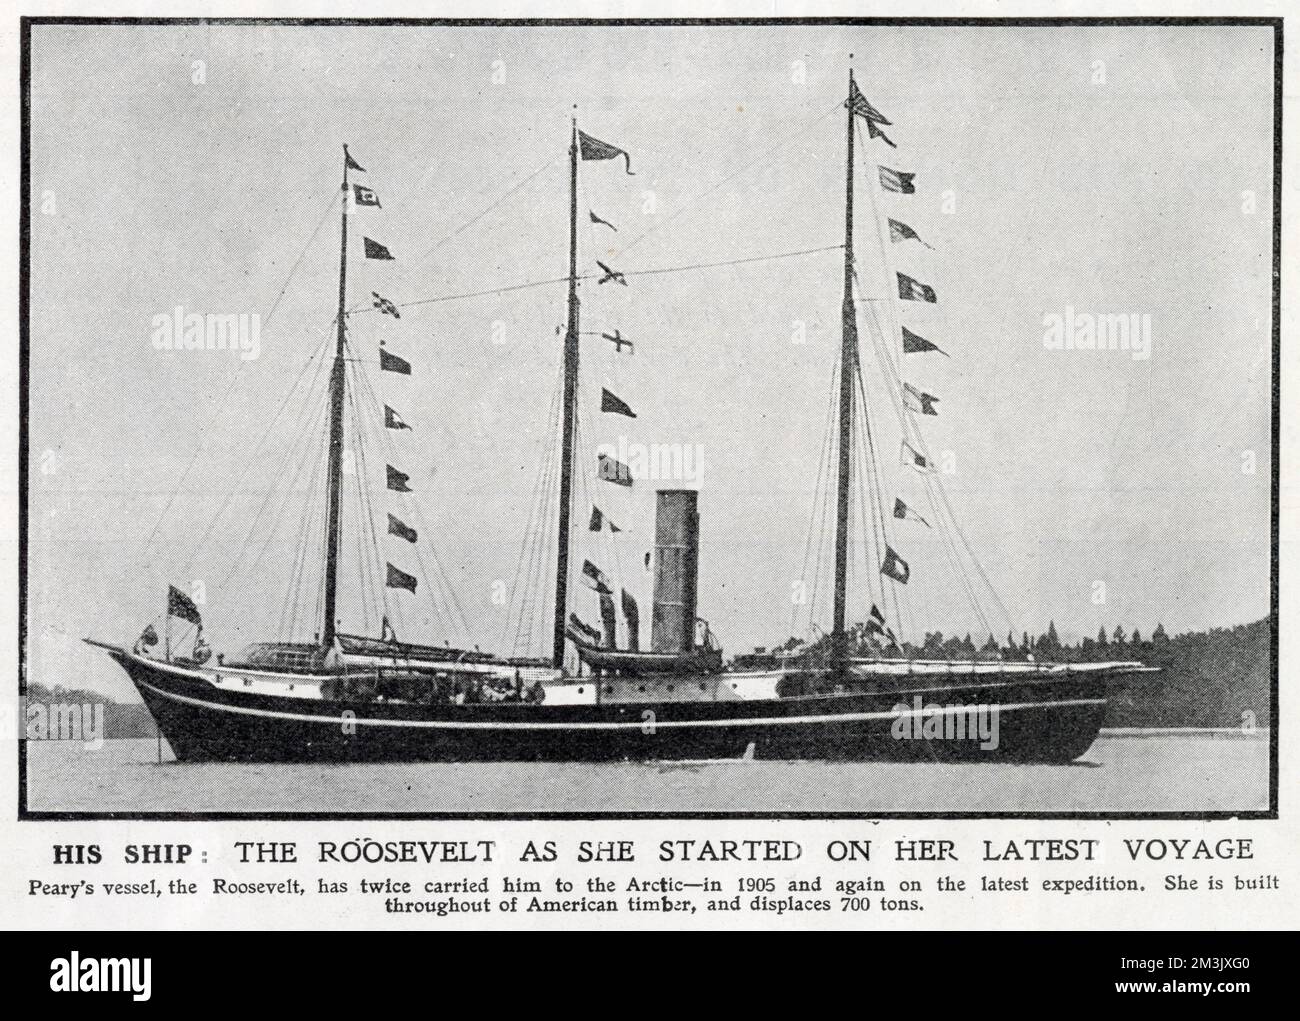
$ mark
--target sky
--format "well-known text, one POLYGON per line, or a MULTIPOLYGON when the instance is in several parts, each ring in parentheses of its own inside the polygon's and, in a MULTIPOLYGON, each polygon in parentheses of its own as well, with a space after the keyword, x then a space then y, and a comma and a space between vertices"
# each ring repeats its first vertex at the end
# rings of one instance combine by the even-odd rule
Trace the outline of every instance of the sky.
MULTIPOLYGON (((416 494, 373 504, 419 525, 423 560, 381 536, 377 555, 421 574, 420 598, 389 593, 402 637, 515 651, 507 598, 518 571, 560 363, 565 284, 567 267, 569 119, 632 157, 580 166, 580 267, 646 271, 755 260, 630 278, 628 288, 582 283, 584 456, 601 443, 675 444, 703 454, 700 477, 661 483, 700 490, 700 610, 729 653, 784 639, 804 567, 841 319, 846 71, 893 124, 856 153, 857 265, 865 347, 875 307, 888 334, 904 323, 952 355, 907 355, 903 376, 942 401, 923 426, 956 518, 1001 602, 991 629, 1090 635, 1100 626, 1180 631, 1252 621, 1268 614, 1272 54, 1268 29, 1203 27, 310 28, 205 26, 33 28, 29 574, 31 679, 128 695, 127 681, 82 636, 128 643, 162 610, 168 583, 198 592, 217 649, 275 637, 287 611, 310 633, 315 594, 287 603, 303 517, 306 590, 318 574, 322 376, 314 376, 336 310, 341 146, 346 141, 383 205, 349 216, 350 233, 384 242, 394 263, 349 257, 350 344, 360 369, 374 368, 379 341, 414 365, 410 378, 368 371, 379 404, 391 404, 413 428, 388 437, 370 421, 365 478, 396 460, 416 494), (186 312, 261 316, 259 356, 155 348, 155 316, 186 312), (1068 313, 1149 316, 1151 352, 1055 350, 1043 342, 1047 323, 1068 313), (934 307, 889 297, 898 270, 936 287, 934 307), (880 194, 874 164, 916 173, 916 195, 880 194), (588 405, 607 386, 639 414, 611 421, 588 405), (885 218, 904 220, 933 248, 879 239, 885 218), (426 600, 434 556, 461 612, 426 600), (400 321, 364 311, 373 290, 404 306, 400 321), (621 356, 596 334, 617 329, 637 346, 621 356), (619 229, 584 222, 590 208, 619 229)), ((648 617, 654 482, 624 490, 584 481, 576 516, 594 499, 626 532, 575 546, 637 594, 648 617)), ((907 589, 912 630, 978 631, 922 525, 892 522, 896 544, 914 568, 907 589)), ((886 498, 898 494, 926 514, 915 479, 899 471, 884 374, 867 354, 862 365, 886 498)), ((362 606, 355 506, 344 511, 343 626, 374 629, 375 607, 362 606)), ((850 611, 860 619, 880 582, 862 549, 850 611)), ((829 627, 823 562, 813 622, 829 627)))

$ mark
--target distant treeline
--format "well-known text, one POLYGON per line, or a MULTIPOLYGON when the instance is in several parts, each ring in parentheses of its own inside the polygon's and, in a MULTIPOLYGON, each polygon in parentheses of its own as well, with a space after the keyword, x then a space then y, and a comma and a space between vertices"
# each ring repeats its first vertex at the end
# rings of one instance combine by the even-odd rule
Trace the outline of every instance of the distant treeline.
MULTIPOLYGON (((1137 675, 1122 679, 1108 709, 1108 727, 1238 727, 1248 723, 1260 727, 1270 726, 1270 683, 1271 621, 1267 618, 1253 623, 1169 636, 1159 624, 1147 639, 1135 628, 1128 634, 1120 625, 1071 645, 1060 641, 1053 622, 1038 638, 1010 636, 1001 644, 991 635, 980 645, 969 635, 957 637, 928 632, 920 645, 907 642, 883 651, 867 626, 859 624, 850 631, 851 654, 942 659, 981 659, 1011 661, 1095 662, 1136 660, 1161 669, 1159 674, 1137 675)), ((829 653, 829 636, 823 636, 807 647, 812 654, 829 653)), ((791 651, 802 643, 793 638, 781 648, 791 651)))
POLYGON ((103 704, 104 708, 104 737, 109 739, 154 737, 156 732, 153 719, 143 702, 120 703, 99 692, 83 689, 67 689, 58 684, 48 688, 38 683, 29 683, 26 695, 26 703, 89 705, 103 704))

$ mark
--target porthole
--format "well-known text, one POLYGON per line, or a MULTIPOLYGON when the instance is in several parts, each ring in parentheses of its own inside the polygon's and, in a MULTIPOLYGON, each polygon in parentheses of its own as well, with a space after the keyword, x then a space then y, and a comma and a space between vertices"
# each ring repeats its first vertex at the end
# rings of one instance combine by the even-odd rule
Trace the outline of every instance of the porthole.
POLYGON ((585 690, 584 687, 580 687, 576 690, 579 695, 583 694, 585 690))
POLYGON ((645 685, 641 685, 640 687, 639 685, 639 692, 641 693, 645 693, 647 689, 645 685))

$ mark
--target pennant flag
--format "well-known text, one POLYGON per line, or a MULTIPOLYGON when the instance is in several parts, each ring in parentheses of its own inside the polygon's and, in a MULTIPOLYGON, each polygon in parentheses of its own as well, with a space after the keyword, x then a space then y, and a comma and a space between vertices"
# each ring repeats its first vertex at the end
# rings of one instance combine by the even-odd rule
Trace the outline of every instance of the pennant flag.
POLYGON ((169 616, 177 617, 201 626, 201 615, 195 603, 184 593, 173 586, 169 586, 167 612, 169 616))
POLYGON ((902 327, 904 353, 922 353, 928 351, 936 351, 947 357, 951 357, 936 345, 914 333, 906 327, 902 327))
POLYGON ((608 282, 615 282, 628 287, 624 273, 613 269, 596 259, 597 264, 603 272, 605 274, 597 281, 598 285, 608 282))
POLYGON ((910 575, 910 569, 907 563, 891 548, 887 544, 885 560, 881 567, 881 573, 905 585, 910 575))
POLYGON ((871 613, 869 618, 866 623, 866 630, 869 635, 883 635, 885 632, 885 618, 874 603, 871 608, 871 613))
POLYGON ((896 144, 879 128, 874 120, 868 119, 868 125, 869 137, 881 139, 892 148, 897 148, 896 144))
POLYGON ((416 593, 417 581, 415 577, 402 571, 389 563, 386 564, 387 570, 386 587, 404 589, 416 593))
POLYGON ((845 106, 851 108, 853 113, 866 118, 869 122, 882 124, 888 126, 892 123, 874 108, 860 91, 855 81, 851 80, 848 100, 846 101, 845 106))
POLYGON ((621 156, 625 158, 627 174, 632 175, 630 168, 630 155, 624 150, 613 145, 594 138, 579 130, 580 155, 583 160, 611 160, 621 156))
POLYGON ((612 588, 603 572, 589 560, 585 560, 582 570, 583 581, 595 591, 601 594, 612 594, 612 588))
POLYGON ((600 532, 607 522, 611 533, 619 533, 623 530, 614 523, 611 519, 607 518, 599 508, 593 505, 591 517, 589 523, 589 531, 596 532, 600 532))
POLYGON ((373 307, 379 310, 383 314, 388 314, 400 320, 400 312, 395 304, 377 293, 372 291, 373 307))
POLYGON ((593 644, 599 645, 602 638, 601 633, 596 629, 588 625, 575 615, 577 614, 571 612, 569 618, 569 626, 587 639, 593 644))
POLYGON ((344 145, 345 155, 345 162, 348 169, 356 170, 360 172, 366 172, 365 168, 361 167, 349 153, 347 145, 344 145))
POLYGON ((885 617, 875 604, 872 604, 870 616, 873 621, 882 626, 885 624, 885 617))
POLYGON ((632 486, 632 475, 629 467, 621 462, 605 454, 598 454, 598 477, 602 480, 628 487, 632 486))
POLYGON ((927 527, 930 527, 927 521, 920 515, 907 505, 900 499, 896 497, 893 514, 896 519, 909 519, 916 520, 927 527))
POLYGON ((882 165, 878 166, 880 184, 885 190, 903 194, 915 194, 915 188, 913 181, 916 174, 912 172, 903 172, 891 169, 882 165))
POLYGON ((158 636, 152 624, 146 626, 140 636, 139 643, 147 648, 158 644, 158 636))
POLYGON ((395 631, 392 626, 387 615, 383 615, 381 622, 381 641, 394 643, 398 641, 395 631))
POLYGON ((384 409, 385 417, 385 427, 389 429, 401 430, 404 429, 409 430, 412 428, 401 419, 399 415, 390 407, 385 405, 384 409))
POLYGON ((377 260, 387 260, 392 261, 394 258, 385 246, 366 237, 363 238, 365 253, 365 258, 377 260))
POLYGON ((600 217, 592 211, 589 210, 590 221, 594 224, 604 225, 617 232, 618 228, 608 221, 600 217))
POLYGON ((409 475, 399 471, 391 465, 386 465, 387 471, 387 489, 399 492, 411 492, 409 485, 409 475))
POLYGON ((397 536, 411 543, 416 543, 418 535, 416 530, 410 527, 394 516, 390 512, 388 515, 388 534, 397 536))
POLYGON ((915 450, 905 439, 901 445, 902 464, 927 472, 934 470, 927 458, 915 450))
POLYGON ((602 388, 601 407, 602 413, 609 413, 622 415, 631 418, 637 417, 629 405, 607 389, 602 388))
POLYGON ((639 607, 633 596, 624 589, 621 592, 621 609, 627 625, 628 635, 628 648, 632 651, 639 651, 639 607))
POLYGON ((354 198, 356 206, 368 206, 381 207, 377 194, 369 188, 359 184, 353 184, 354 198))
POLYGON ((896 273, 898 280, 898 291, 900 299, 936 303, 937 297, 934 288, 901 273, 896 273))
POLYGON ((629 354, 634 353, 633 342, 622 337, 620 331, 616 329, 613 334, 601 333, 602 338, 607 340, 614 344, 616 353, 622 352, 623 348, 627 348, 629 354))
POLYGON ((385 349, 381 348, 380 353, 380 367, 382 371, 388 371, 400 374, 411 375, 411 370, 410 363, 398 356, 389 353, 385 349))
POLYGON ((924 415, 938 416, 938 411, 936 407, 939 399, 930 394, 925 393, 908 383, 904 383, 904 403, 910 410, 919 411, 924 415), (916 406, 908 401, 909 396, 915 401, 916 406))
POLYGON ((889 640, 889 647, 896 649, 900 648, 898 642, 891 628, 886 627, 885 632, 889 640))
POLYGON ((911 227, 890 217, 888 221, 891 243, 898 243, 909 239, 916 240, 924 246, 933 250, 933 246, 924 241, 911 227))

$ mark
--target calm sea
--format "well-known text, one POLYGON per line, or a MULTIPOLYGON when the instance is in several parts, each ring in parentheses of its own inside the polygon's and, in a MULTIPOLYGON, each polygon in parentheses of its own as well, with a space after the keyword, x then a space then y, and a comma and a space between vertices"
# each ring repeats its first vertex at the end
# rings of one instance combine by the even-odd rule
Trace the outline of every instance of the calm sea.
POLYGON ((1269 733, 1119 731, 1104 733, 1084 758, 1070 765, 922 764, 728 761, 688 764, 596 764, 578 763, 270 765, 176 763, 163 743, 161 765, 153 739, 108 741, 96 752, 76 742, 28 742, 28 809, 36 811, 137 812, 385 812, 685 812, 1232 812, 1268 809, 1269 733))

